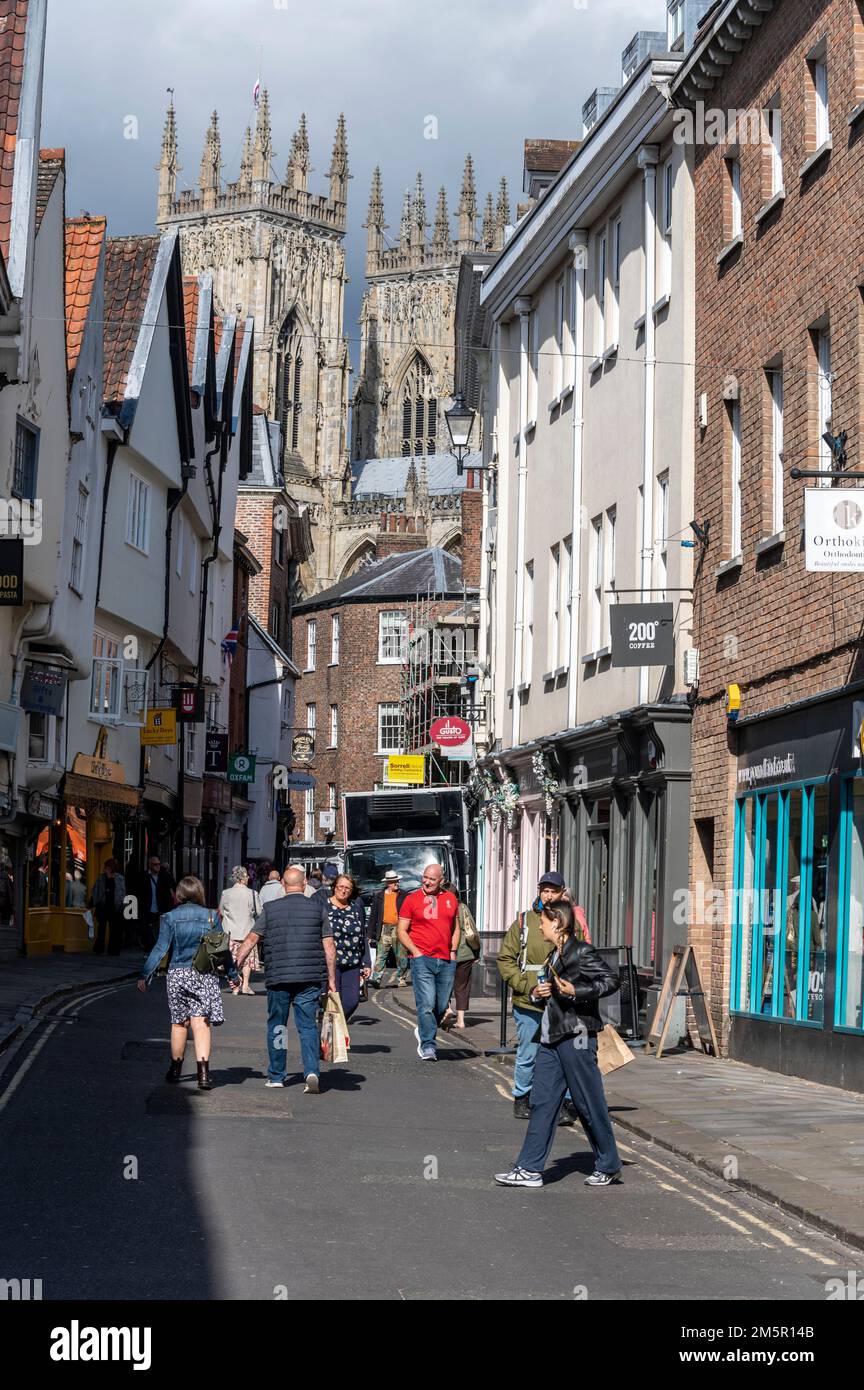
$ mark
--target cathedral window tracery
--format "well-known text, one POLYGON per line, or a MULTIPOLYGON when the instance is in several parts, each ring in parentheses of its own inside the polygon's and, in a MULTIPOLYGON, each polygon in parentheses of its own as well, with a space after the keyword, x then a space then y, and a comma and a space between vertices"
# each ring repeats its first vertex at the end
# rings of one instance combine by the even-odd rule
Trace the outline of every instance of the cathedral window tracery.
POLYGON ((295 454, 299 452, 302 403, 302 375, 303 369, 302 338, 296 314, 292 312, 286 320, 280 333, 277 345, 276 402, 276 416, 281 427, 284 454, 295 454))
POLYGON ((436 453, 437 431, 437 400, 435 396, 431 369, 423 357, 417 352, 405 377, 402 388, 401 439, 401 456, 406 457, 425 456, 436 453))

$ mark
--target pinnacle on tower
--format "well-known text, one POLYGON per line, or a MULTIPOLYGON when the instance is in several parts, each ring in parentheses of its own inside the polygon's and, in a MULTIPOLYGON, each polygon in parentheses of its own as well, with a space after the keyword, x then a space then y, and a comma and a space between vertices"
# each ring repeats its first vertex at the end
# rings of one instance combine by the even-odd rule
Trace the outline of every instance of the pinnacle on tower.
POLYGON ((211 208, 215 206, 220 186, 222 162, 221 157, 221 141, 218 124, 218 114, 214 109, 205 139, 200 168, 199 183, 202 195, 202 204, 204 208, 211 208))
POLYGON ((373 172, 366 223, 367 235, 367 275, 375 274, 379 268, 381 252, 383 248, 383 232, 386 225, 384 221, 384 209, 381 174, 380 167, 376 166, 373 172))
POLYGON ((492 193, 488 192, 484 209, 481 233, 481 247, 484 252, 492 252, 495 248, 495 240, 496 230, 495 213, 492 193))
POLYGON ((157 167, 159 176, 157 207, 157 223, 169 217, 176 194, 176 180, 180 167, 177 161, 178 152, 175 113, 172 94, 167 110, 164 128, 160 161, 157 167))
POLYGON ((495 250, 503 249, 505 228, 509 225, 511 216, 506 177, 502 177, 500 181, 495 223, 496 232, 495 243, 495 250))
POLYGON ((425 248, 427 220, 425 196, 422 178, 422 174, 418 171, 411 213, 412 218, 411 233, 411 242, 412 264, 423 265, 425 258, 425 248))
POLYGON ((244 137, 241 155, 240 165, 239 184, 242 191, 248 194, 251 190, 253 159, 253 141, 251 127, 247 126, 244 137))
POLYGON ((270 183, 270 168, 273 157, 272 137, 269 110, 269 95, 267 90, 263 88, 258 111, 253 149, 252 172, 253 183, 270 183))
POLYGON ((309 158, 309 144, 307 126, 305 113, 301 113, 299 126, 292 139, 286 176, 286 182, 298 190, 307 190, 308 186, 309 158))
POLYGON ((477 213, 476 191, 472 156, 468 154, 465 161, 462 185, 458 209, 459 221, 459 253, 474 250, 477 243, 475 226, 477 213))
POLYGON ((344 112, 338 118, 330 166, 328 173, 330 180, 330 201, 346 203, 347 199, 347 184, 349 172, 346 125, 344 112))
POLYGON ((451 251, 450 221, 447 203, 446 189, 443 185, 439 190, 433 233, 432 244, 434 253, 437 259, 442 260, 449 259, 451 251))
POLYGON ((412 224, 411 191, 407 188, 404 195, 402 212, 400 222, 400 252, 407 259, 410 255, 412 224))

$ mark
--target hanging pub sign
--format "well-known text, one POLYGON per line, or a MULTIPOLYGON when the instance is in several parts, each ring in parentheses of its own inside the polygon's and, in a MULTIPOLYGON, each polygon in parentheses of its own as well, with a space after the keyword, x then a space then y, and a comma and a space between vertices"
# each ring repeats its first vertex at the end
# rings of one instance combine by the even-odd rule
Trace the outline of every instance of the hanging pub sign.
POLYGON ((203 687, 183 686, 175 686, 172 691, 172 704, 177 713, 178 721, 186 723, 203 723, 205 716, 205 692, 203 687))
POLYGON ((315 754, 315 740, 314 735, 308 732, 298 732, 292 740, 292 763, 300 765, 308 765, 313 762, 315 754))
POLYGON ((223 773, 227 771, 228 765, 228 733, 207 733, 205 740, 205 754, 204 769, 206 773, 223 773))
POLYGON ((11 538, 5 537, 0 540, 0 606, 21 606, 23 602, 23 580, 24 546, 23 538, 11 538))
POLYGON ((612 666, 666 666, 674 664, 673 604, 669 603, 639 603, 635 604, 615 604, 610 609, 612 666))
POLYGON ((62 714, 67 681, 66 672, 56 667, 38 666, 30 665, 25 670, 22 682, 20 697, 20 705, 27 711, 52 715, 62 714))
POLYGON ((805 489, 805 563, 807 572, 864 572, 864 490, 853 488, 815 488, 805 489))
POLYGON ((432 742, 436 743, 447 758, 458 760, 469 760, 473 754, 473 742, 471 725, 462 718, 452 714, 435 720, 429 728, 429 737, 432 742))
POLYGON ((156 707, 147 711, 145 724, 140 731, 140 746, 171 746, 177 742, 177 711, 173 708, 162 708, 156 707))
POLYGON ((255 781, 256 765, 256 755, 237 752, 228 757, 227 778, 229 782, 240 783, 251 783, 255 781))

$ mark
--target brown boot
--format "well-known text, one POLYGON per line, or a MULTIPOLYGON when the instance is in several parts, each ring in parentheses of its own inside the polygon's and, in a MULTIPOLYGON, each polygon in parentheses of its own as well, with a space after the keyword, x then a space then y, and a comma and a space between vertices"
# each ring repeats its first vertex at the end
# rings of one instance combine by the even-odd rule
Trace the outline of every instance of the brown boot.
POLYGON ((169 1068, 165 1075, 165 1081, 169 1083, 180 1083, 182 1067, 183 1063, 183 1059, 176 1060, 172 1058, 169 1068))
POLYGON ((209 1069, 209 1061, 199 1061, 197 1063, 198 1089, 208 1090, 212 1088, 212 1084, 209 1069))

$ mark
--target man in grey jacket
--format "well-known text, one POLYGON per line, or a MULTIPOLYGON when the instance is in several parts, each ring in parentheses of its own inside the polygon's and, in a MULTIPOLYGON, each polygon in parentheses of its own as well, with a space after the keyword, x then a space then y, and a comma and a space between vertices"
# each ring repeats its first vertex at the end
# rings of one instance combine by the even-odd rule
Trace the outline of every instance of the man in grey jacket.
POLYGON ((268 1000, 267 1037, 269 1061, 267 1087, 283 1086, 286 1074, 286 1032, 289 1013, 293 1003, 295 1023, 299 1037, 306 1093, 319 1094, 319 1041, 317 1011, 325 979, 330 992, 336 992, 336 952, 325 903, 322 899, 304 897, 305 874, 302 868, 288 867, 282 876, 285 896, 266 903, 252 930, 242 942, 236 961, 237 969, 241 970, 246 957, 257 943, 261 942, 268 1000))

